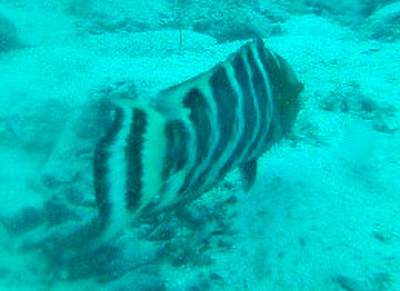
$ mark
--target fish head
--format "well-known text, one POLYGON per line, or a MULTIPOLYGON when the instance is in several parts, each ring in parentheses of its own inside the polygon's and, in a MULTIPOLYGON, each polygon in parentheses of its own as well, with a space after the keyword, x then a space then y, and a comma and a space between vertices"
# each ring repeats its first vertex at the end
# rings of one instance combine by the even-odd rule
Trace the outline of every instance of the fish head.
POLYGON ((281 125, 282 135, 287 135, 290 131, 297 118, 298 113, 301 107, 301 101, 300 94, 303 90, 304 86, 301 81, 297 78, 296 74, 286 60, 281 57, 277 55, 277 58, 279 63, 279 67, 280 73, 279 82, 276 87, 277 92, 276 103, 276 110, 277 116, 279 120, 279 124, 281 125))

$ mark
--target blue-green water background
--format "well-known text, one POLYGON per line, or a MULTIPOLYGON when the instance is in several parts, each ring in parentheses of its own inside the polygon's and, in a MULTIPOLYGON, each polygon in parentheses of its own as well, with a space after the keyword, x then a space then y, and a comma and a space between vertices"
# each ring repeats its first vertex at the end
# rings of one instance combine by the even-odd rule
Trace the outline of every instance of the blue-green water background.
POLYGON ((72 0, 50 1, 0 0, 0 290, 248 290, 400 290, 400 168, 399 164, 400 34, 400 1, 286 1, 258 0, 251 1, 169 0, 150 1, 72 0), (67 251, 60 249, 49 257, 39 248, 26 247, 68 221, 80 224, 96 212, 91 181, 91 141, 98 130, 91 125, 91 103, 100 98, 136 94, 152 96, 162 89, 185 80, 207 70, 231 53, 244 42, 255 37, 263 38, 267 46, 286 58, 306 87, 302 95, 303 105, 291 137, 263 156, 260 160, 257 183, 250 193, 243 193, 237 172, 232 173, 218 186, 187 207, 187 213, 180 216, 170 211, 163 216, 138 222, 116 240, 115 249, 93 258, 77 258, 70 266, 65 263, 67 251))

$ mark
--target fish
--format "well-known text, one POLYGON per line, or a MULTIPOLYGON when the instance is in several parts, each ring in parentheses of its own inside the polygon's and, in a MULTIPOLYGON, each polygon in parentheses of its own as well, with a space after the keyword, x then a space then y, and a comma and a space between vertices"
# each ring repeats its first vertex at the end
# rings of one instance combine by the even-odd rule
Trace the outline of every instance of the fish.
POLYGON ((185 205, 193 201, 217 185, 230 172, 236 168, 240 169, 244 190, 248 191, 255 184, 257 173, 257 160, 267 151, 290 133, 299 111, 301 103, 299 96, 304 87, 286 60, 266 47, 260 38, 246 43, 224 61, 205 72, 186 81, 160 91, 155 98, 148 99, 138 98, 120 98, 110 101, 110 125, 107 132, 96 146, 93 162, 94 191, 98 210, 98 214, 83 231, 76 232, 74 239, 84 244, 99 245, 109 242, 119 234, 131 221, 140 216, 151 215, 177 205, 185 205))

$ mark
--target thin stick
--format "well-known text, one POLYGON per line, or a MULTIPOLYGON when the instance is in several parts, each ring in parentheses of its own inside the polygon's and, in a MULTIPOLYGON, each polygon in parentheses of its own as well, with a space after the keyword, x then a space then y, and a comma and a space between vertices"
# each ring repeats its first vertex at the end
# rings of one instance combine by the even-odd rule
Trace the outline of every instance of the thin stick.
POLYGON ((179 34, 179 50, 182 50, 183 42, 183 33, 182 29, 183 25, 182 10, 183 10, 182 5, 182 1, 176 0, 174 2, 175 9, 173 10, 177 13, 176 14, 175 16, 178 18, 179 34))
POLYGON ((180 25, 179 34, 179 49, 182 50, 182 33, 183 35, 182 31, 182 27, 180 25))

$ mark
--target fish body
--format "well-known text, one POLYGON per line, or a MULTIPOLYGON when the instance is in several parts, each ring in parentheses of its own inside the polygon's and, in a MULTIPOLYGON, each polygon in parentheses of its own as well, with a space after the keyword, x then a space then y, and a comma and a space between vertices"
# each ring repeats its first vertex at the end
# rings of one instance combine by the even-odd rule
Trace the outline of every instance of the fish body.
POLYGON ((298 96, 303 87, 285 60, 265 47, 261 39, 246 44, 226 60, 203 74, 160 92, 157 97, 148 102, 125 99, 115 100, 111 126, 109 131, 97 147, 94 163, 95 190, 102 230, 102 238, 107 240, 115 236, 132 216, 155 212, 179 203, 192 201, 213 187, 235 168, 240 166, 246 189, 250 188, 254 182, 256 174, 256 161, 262 154, 288 133, 296 117, 300 104, 298 96))
POLYGON ((240 167, 246 190, 252 186, 256 178, 257 159, 287 134, 293 125, 300 107, 299 95, 303 87, 288 64, 283 58, 266 48, 261 40, 255 40, 244 45, 236 52, 210 70, 184 82, 161 91, 156 97, 148 100, 124 99, 112 100, 111 124, 107 133, 96 147, 94 162, 94 185, 99 214, 85 235, 85 241, 91 231, 98 238, 97 242, 106 242, 116 236, 132 218, 157 212, 172 206, 192 201, 215 186, 234 168, 240 167))

